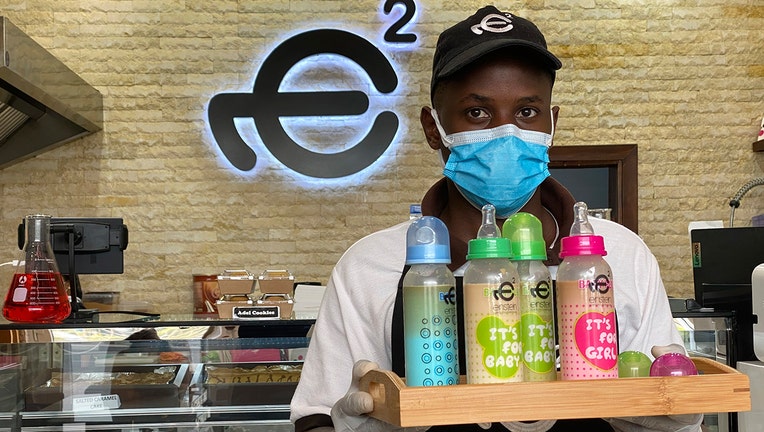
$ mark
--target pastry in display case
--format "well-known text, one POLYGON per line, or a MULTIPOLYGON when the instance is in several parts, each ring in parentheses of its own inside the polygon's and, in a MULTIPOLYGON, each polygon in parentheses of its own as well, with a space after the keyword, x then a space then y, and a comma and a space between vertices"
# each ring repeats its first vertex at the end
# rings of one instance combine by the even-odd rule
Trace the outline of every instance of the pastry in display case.
POLYGON ((206 404, 227 406, 236 405, 258 405, 278 403, 283 404, 289 404, 298 382, 302 367, 302 363, 292 363, 264 364, 260 363, 240 364, 213 364, 204 365, 203 385, 207 393, 207 400, 206 404))
POLYGON ((112 395, 113 407, 126 409, 135 408, 180 407, 182 384, 188 370, 188 364, 176 365, 116 366, 106 371, 52 371, 50 379, 40 385, 25 390, 25 409, 31 411, 47 410, 51 411, 71 410, 75 408, 78 400, 87 396, 112 395))

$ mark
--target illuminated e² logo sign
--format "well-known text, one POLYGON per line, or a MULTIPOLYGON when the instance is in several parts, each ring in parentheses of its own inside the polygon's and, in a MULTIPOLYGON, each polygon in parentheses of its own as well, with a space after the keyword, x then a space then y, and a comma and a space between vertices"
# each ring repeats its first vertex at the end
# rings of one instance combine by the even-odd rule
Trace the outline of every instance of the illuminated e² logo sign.
MULTIPOLYGON (((279 119, 291 116, 309 117, 361 115, 369 109, 369 96, 361 91, 280 92, 279 87, 288 71, 296 64, 307 57, 320 54, 335 54, 348 58, 360 66, 368 75, 376 90, 383 94, 393 93, 398 84, 398 78, 391 64, 380 50, 368 40, 347 31, 336 29, 317 29, 304 32, 289 38, 273 50, 263 63, 255 80, 252 93, 219 93, 210 100, 208 114, 210 129, 222 153, 233 166, 242 171, 252 170, 257 162, 257 155, 241 137, 235 126, 234 118, 248 117, 253 119, 259 135, 264 145, 273 156, 290 169, 307 176, 318 178, 340 178, 356 173, 368 167, 389 148, 398 130, 399 118, 393 111, 383 111, 377 115, 369 132, 356 145, 336 153, 320 153, 307 149, 287 134, 279 119)), ((405 7, 404 14, 384 34, 385 41, 392 43, 410 43, 416 41, 416 35, 399 32, 415 16, 416 6, 413 0, 386 1, 383 5, 385 13, 389 14, 398 3, 405 7)))

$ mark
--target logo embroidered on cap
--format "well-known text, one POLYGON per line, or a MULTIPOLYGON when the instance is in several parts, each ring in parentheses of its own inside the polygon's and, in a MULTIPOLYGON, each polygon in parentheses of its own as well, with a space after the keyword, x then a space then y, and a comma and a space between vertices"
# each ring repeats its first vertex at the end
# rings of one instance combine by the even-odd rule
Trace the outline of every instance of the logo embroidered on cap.
POLYGON ((480 23, 471 27, 472 32, 479 36, 485 31, 493 33, 503 33, 513 29, 513 25, 511 20, 512 16, 509 14, 502 15, 498 14, 489 14, 482 19, 480 23))

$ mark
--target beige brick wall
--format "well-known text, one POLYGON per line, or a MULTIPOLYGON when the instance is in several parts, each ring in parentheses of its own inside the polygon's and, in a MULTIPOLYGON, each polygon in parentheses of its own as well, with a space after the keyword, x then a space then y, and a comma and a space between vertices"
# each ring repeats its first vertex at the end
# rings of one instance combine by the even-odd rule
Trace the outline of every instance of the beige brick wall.
MULTIPOLYGON (((0 0, 0 11, 103 93, 105 106, 105 130, 0 171, 0 242, 5 260, 16 258, 15 227, 26 213, 46 212, 58 216, 107 216, 124 218, 131 232, 124 275, 82 276, 85 290, 118 290, 133 299, 153 301, 160 313, 191 311, 191 275, 240 266, 258 272, 266 268, 287 267, 301 280, 326 281, 333 264, 354 239, 407 218, 408 204, 417 201, 438 175, 436 159, 422 139, 417 120, 420 107, 428 101, 429 64, 436 35, 442 28, 474 11, 482 1, 420 0, 416 31, 421 37, 417 51, 389 53, 403 76, 397 110, 404 119, 400 145, 384 159, 384 168, 360 184, 331 188, 305 187, 273 165, 253 177, 230 171, 207 131, 205 108, 212 94, 248 90, 265 55, 289 34, 319 26, 343 27, 376 39, 385 27, 377 1, 144 0, 140 1, 0 0)), ((562 107, 555 145, 636 143, 639 147, 639 232, 658 257, 669 294, 692 295, 687 223, 692 220, 729 219, 728 200, 745 181, 762 175, 763 155, 751 151, 764 110, 764 10, 758 0, 645 0, 640 2, 584 0, 562 2, 536 0, 524 2, 499 2, 502 7, 537 21, 565 65, 558 77, 555 102, 562 107)), ((741 223, 764 210, 763 191, 754 190, 745 197, 735 219, 741 223)), ((9 267, 0 268, 0 293, 5 291, 10 280, 9 267)))

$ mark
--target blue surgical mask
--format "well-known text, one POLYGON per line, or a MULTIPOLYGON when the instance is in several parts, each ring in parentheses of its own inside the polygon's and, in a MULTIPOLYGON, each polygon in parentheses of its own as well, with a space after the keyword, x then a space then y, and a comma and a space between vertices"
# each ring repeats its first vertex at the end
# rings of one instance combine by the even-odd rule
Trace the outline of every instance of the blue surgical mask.
POLYGON ((553 125, 551 134, 521 129, 509 123, 495 128, 461 132, 447 135, 439 121, 436 111, 432 109, 432 114, 444 145, 451 153, 444 167, 444 175, 453 181, 462 195, 476 208, 480 209, 486 204, 493 204, 496 209, 496 216, 503 219, 517 212, 530 200, 536 189, 550 174, 548 170, 548 149, 551 145, 554 129, 553 125))

